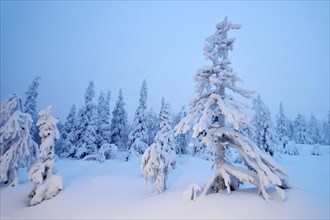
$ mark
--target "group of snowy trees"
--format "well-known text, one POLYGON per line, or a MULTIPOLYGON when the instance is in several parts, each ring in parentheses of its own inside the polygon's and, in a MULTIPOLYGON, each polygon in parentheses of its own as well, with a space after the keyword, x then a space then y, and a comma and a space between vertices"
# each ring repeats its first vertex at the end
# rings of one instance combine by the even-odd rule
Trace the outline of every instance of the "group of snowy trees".
MULTIPOLYGON (((117 151, 126 152, 126 161, 130 160, 135 157, 142 157, 145 151, 154 141, 157 132, 162 128, 160 124, 163 110, 163 103, 159 116, 151 109, 147 109, 147 100, 148 94, 146 81, 144 80, 141 87, 140 93, 139 104, 136 110, 132 126, 129 124, 124 96, 122 90, 119 91, 118 97, 111 115, 110 106, 110 91, 106 96, 101 92, 96 105, 93 100, 95 96, 94 83, 91 81, 85 93, 85 103, 80 108, 78 113, 74 104, 69 113, 63 126, 59 126, 62 139, 56 142, 56 147, 55 152, 60 157, 68 157, 88 160, 95 159, 102 161, 97 155, 102 155, 99 150, 116 153, 117 151), (117 149, 104 149, 109 147, 117 149)), ((186 148, 190 138, 186 135, 175 138, 172 147, 177 154, 187 154, 186 148)), ((172 124, 172 118, 177 122, 185 115, 184 107, 179 114, 173 114, 168 111, 171 129, 177 124, 172 124)), ((116 155, 112 155, 108 158, 114 158, 116 155)))
POLYGON ((53 168, 54 164, 54 156, 55 140, 59 139, 60 135, 57 126, 58 120, 51 115, 51 107, 49 106, 44 110, 40 111, 36 116, 37 107, 36 102, 39 77, 36 77, 26 93, 26 100, 23 107, 22 102, 19 96, 15 94, 9 95, 0 105, 0 114, 1 118, 0 131, 0 182, 4 184, 9 184, 13 186, 17 185, 19 180, 18 173, 18 168, 27 168, 28 172, 28 179, 35 183, 30 194, 30 205, 34 205, 38 204, 44 200, 49 199, 56 195, 63 187, 61 175, 52 175, 55 173, 53 168), (36 132, 40 136, 36 137, 36 132))
MULTIPOLYGON (((281 197, 285 197, 284 189, 289 187, 285 170, 270 157, 277 151, 290 154, 298 154, 294 144, 330 144, 330 111, 327 120, 321 123, 313 115, 307 123, 304 116, 299 113, 293 122, 285 116, 282 103, 274 126, 269 109, 259 95, 253 99, 253 114, 252 121, 246 111, 250 106, 234 99, 234 93, 249 99, 253 97, 254 92, 240 88, 235 84, 242 81, 234 71, 228 55, 233 46, 235 39, 227 36, 229 30, 240 29, 240 25, 233 24, 225 18, 221 23, 217 24, 215 33, 206 39, 204 54, 212 64, 197 71, 195 78, 197 95, 190 105, 187 113, 184 106, 178 114, 171 113, 170 104, 162 99, 159 115, 147 107, 148 90, 146 80, 142 83, 139 100, 132 125, 129 124, 123 92, 119 91, 118 97, 112 112, 110 108, 111 92, 101 92, 96 103, 93 80, 89 83, 84 96, 84 104, 78 109, 73 104, 64 124, 52 116, 50 106, 37 113, 37 92, 40 78, 36 77, 26 93, 24 107, 19 97, 13 94, 1 103, 0 132, 0 182, 14 186, 18 183, 18 168, 27 167, 29 180, 34 181, 30 204, 34 205, 54 196, 63 188, 62 179, 53 168, 55 155, 64 158, 104 161, 115 158, 118 151, 125 152, 126 162, 135 158, 141 159, 141 169, 145 182, 151 182, 156 193, 160 193, 166 189, 166 182, 169 172, 176 167, 176 155, 189 154, 188 146, 192 146, 192 153, 212 161, 216 172, 205 186, 191 185, 186 193, 193 201, 200 195, 226 190, 228 192, 237 189, 243 181, 256 185, 264 198, 269 199, 268 186, 272 185, 281 197), (241 165, 234 165, 239 160, 241 165), (233 155, 239 156, 232 160, 233 155)), ((318 155, 318 149, 314 148, 313 154, 318 155)))
POLYGON ((287 154, 298 154, 298 150, 296 149, 295 144, 324 144, 329 145, 330 143, 329 135, 330 119, 330 112, 329 112, 327 121, 321 123, 313 114, 307 122, 304 116, 299 113, 293 121, 287 118, 284 112, 282 103, 280 103, 279 111, 276 118, 276 127, 273 123, 269 109, 261 99, 259 94, 253 101, 254 116, 251 123, 254 130, 248 134, 260 148, 271 155, 276 151, 287 154))

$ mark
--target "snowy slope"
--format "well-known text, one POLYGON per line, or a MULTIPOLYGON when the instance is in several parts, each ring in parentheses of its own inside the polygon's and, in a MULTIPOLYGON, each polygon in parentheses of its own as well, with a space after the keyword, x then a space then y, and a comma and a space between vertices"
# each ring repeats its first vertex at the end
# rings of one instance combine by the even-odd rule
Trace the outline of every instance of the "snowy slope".
POLYGON ((153 195, 151 185, 144 184, 140 169, 140 161, 135 159, 127 162, 120 159, 109 160, 104 163, 93 161, 84 161, 65 159, 57 160, 56 165, 61 173, 64 180, 64 189, 57 196, 34 207, 28 207, 28 195, 33 185, 26 180, 26 170, 20 170, 20 185, 16 187, 1 187, 1 219, 15 218, 30 219, 68 219, 72 218, 79 219, 89 219, 132 218, 136 219, 161 218, 215 219, 223 218, 264 219, 268 218, 277 219, 329 219, 329 146, 321 146, 323 156, 310 156, 311 146, 305 145, 299 145, 301 155, 295 156, 277 155, 276 160, 288 170, 291 182, 298 188, 288 190, 288 200, 283 202, 273 191, 272 196, 274 200, 266 201, 257 195, 257 189, 246 187, 230 194, 223 193, 209 195, 194 202, 184 203, 183 198, 183 193, 191 183, 204 184, 212 174, 209 162, 201 159, 189 156, 184 156, 177 158, 177 168, 169 174, 168 186, 166 191, 159 195, 153 195))

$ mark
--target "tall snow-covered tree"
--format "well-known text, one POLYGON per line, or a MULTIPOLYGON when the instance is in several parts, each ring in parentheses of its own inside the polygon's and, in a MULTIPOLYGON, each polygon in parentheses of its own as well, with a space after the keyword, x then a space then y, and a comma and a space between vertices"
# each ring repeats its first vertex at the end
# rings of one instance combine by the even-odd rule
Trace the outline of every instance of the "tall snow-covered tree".
POLYGON ((94 102, 93 104, 93 99, 95 95, 94 86, 93 81, 90 81, 89 85, 85 93, 85 103, 78 112, 75 127, 75 132, 76 144, 77 150, 74 157, 79 158, 83 158, 84 156, 97 153, 97 147, 95 138, 96 136, 96 127, 95 114, 96 108, 94 102))
POLYGON ((106 97, 103 92, 101 92, 98 101, 96 119, 96 142, 98 150, 103 144, 109 143, 110 131, 110 93, 108 93, 106 97))
POLYGON ((38 93, 39 81, 41 78, 37 76, 38 77, 35 77, 28 89, 25 93, 26 96, 24 104, 24 112, 30 114, 32 118, 33 121, 31 129, 31 133, 33 140, 39 144, 40 144, 40 139, 38 133, 37 126, 36 128, 36 123, 38 119, 37 112, 37 101, 38 93))
POLYGON ((60 157, 74 157, 76 150, 77 152, 76 143, 77 141, 75 137, 75 133, 76 115, 76 106, 73 104, 70 109, 68 116, 67 115, 66 121, 64 125, 64 130, 61 134, 62 142, 61 152, 59 154, 60 157))
POLYGON ((15 94, 10 94, 0 105, 0 114, 1 118, 0 131, 0 182, 14 186, 18 184, 18 168, 22 167, 26 167, 30 168, 32 164, 37 158, 38 148, 37 144, 32 139, 30 131, 33 121, 30 114, 26 113, 23 113, 23 108, 21 99, 15 94))
POLYGON ((175 160, 174 137, 173 132, 170 121, 171 116, 170 111, 170 105, 163 100, 162 101, 162 107, 160 117, 160 129, 155 136, 153 144, 148 147, 145 151, 142 157, 141 167, 145 182, 149 181, 153 184, 154 192, 158 194, 166 189, 166 184, 167 176, 171 166, 174 169, 176 160, 175 160))
POLYGON ((319 122, 318 121, 314 115, 311 115, 308 125, 308 126, 310 141, 311 144, 319 144, 321 142, 321 138, 319 126, 319 122))
POLYGON ((156 134, 154 142, 157 142, 161 144, 163 150, 169 154, 170 158, 170 163, 173 169, 174 168, 175 168, 176 163, 175 144, 174 138, 174 134, 171 121, 171 111, 170 104, 166 102, 162 98, 162 108, 160 112, 160 129, 158 133, 156 134))
POLYGON ((255 133, 254 140, 257 146, 261 149, 268 153, 272 156, 274 154, 275 150, 276 139, 275 138, 275 132, 274 128, 272 124, 270 113, 268 109, 265 105, 260 96, 260 94, 258 94, 258 96, 254 99, 253 100, 253 108, 255 112, 254 116, 252 120, 253 124, 255 128, 255 133))
MULTIPOLYGON (((190 138, 189 138, 191 134, 188 132, 184 134, 180 134, 175 137, 175 148, 176 154, 187 154, 187 147, 189 143, 190 138)), ((186 110, 184 105, 181 110, 178 114, 175 115, 173 122, 173 127, 175 127, 187 114, 186 110)))
POLYGON ((49 199, 57 195, 58 193, 63 187, 62 177, 58 174, 54 174, 53 165, 54 167, 54 155, 55 140, 60 139, 60 134, 57 127, 58 120, 52 116, 51 112, 52 110, 51 105, 46 108, 38 113, 40 119, 37 121, 37 125, 39 128, 39 134, 41 138, 40 153, 40 158, 32 167, 29 171, 28 175, 29 179, 34 183, 32 190, 29 196, 31 198, 30 205, 34 205, 38 204, 44 200, 49 199))
POLYGON ((193 131, 192 137, 196 137, 205 131, 205 135, 201 140, 213 154, 213 161, 215 169, 215 173, 203 189, 202 195, 205 195, 212 190, 216 192, 226 189, 228 193, 234 188, 238 188, 237 179, 242 182, 248 182, 259 187, 259 191, 265 199, 271 198, 270 194, 266 191, 269 185, 273 185, 277 193, 284 199, 286 195, 283 188, 287 188, 286 171, 270 157, 261 151, 250 139, 239 132, 241 126, 246 125, 249 121, 249 116, 244 112, 248 109, 247 105, 235 100, 233 96, 224 90, 227 89, 244 97, 251 98, 254 92, 245 90, 236 86, 236 82, 242 81, 230 66, 231 62, 228 57, 228 52, 233 49, 234 38, 227 38, 228 31, 232 29, 239 29, 240 25, 234 24, 228 21, 226 16, 223 21, 217 24, 215 33, 206 39, 206 43, 204 49, 204 54, 208 60, 212 61, 212 66, 205 67, 197 71, 195 78, 197 96, 190 104, 190 112, 181 121, 176 127, 176 135, 187 132, 191 127, 193 131), (244 161, 248 168, 237 167, 230 163, 225 156, 228 148, 232 148, 239 152, 244 161))
POLYGON ((141 90, 140 93, 139 105, 135 113, 132 130, 129 135, 128 138, 128 144, 127 142, 128 151, 127 160, 135 156, 142 155, 147 147, 148 147, 148 130, 146 121, 146 111, 147 107, 146 103, 147 99, 147 85, 145 79, 142 84, 141 90))
POLYGON ((157 115, 153 110, 152 108, 147 112, 146 123, 148 134, 148 146, 150 146, 153 142, 157 132, 158 132, 159 128, 159 119, 157 115))
POLYGON ((115 144, 121 152, 127 150, 127 143, 128 129, 128 125, 127 112, 125 108, 126 103, 125 105, 123 94, 121 89, 119 93, 114 109, 112 113, 111 125, 110 126, 111 139, 111 143, 115 144))
POLYGON ((307 124, 305 118, 302 114, 299 113, 296 117, 293 123, 293 129, 294 131, 293 138, 296 144, 310 144, 311 142, 310 138, 307 131, 307 124))
POLYGON ((289 141, 290 140, 288 136, 289 130, 290 122, 285 115, 284 112, 282 103, 280 103, 279 112, 277 116, 276 125, 276 130, 278 138, 279 144, 280 144, 282 149, 281 150, 285 149, 289 141))

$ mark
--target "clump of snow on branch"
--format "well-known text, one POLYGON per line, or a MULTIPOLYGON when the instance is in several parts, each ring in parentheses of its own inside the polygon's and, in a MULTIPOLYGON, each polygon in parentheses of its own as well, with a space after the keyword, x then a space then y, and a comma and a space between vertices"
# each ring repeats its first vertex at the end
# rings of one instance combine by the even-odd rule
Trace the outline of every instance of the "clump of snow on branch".
POLYGON ((235 181, 251 183, 259 187, 260 194, 266 199, 272 198, 266 189, 272 184, 281 198, 285 198, 283 189, 288 188, 286 171, 270 157, 266 155, 247 137, 238 132, 249 123, 250 119, 246 111, 250 106, 235 100, 233 96, 225 93, 226 88, 232 92, 247 98, 251 98, 254 92, 240 88, 235 84, 242 81, 230 66, 231 62, 228 57, 228 52, 233 49, 234 38, 227 38, 228 31, 232 29, 239 29, 240 25, 233 24, 226 19, 217 24, 215 33, 206 39, 206 44, 204 48, 204 53, 207 59, 212 62, 212 66, 202 68, 198 70, 195 77, 197 97, 190 104, 190 110, 186 117, 184 117, 176 127, 176 135, 187 132, 191 127, 193 131, 192 138, 198 137, 203 131, 205 135, 201 138, 201 142, 212 152, 215 171, 214 175, 206 185, 203 190, 202 195, 205 195, 213 190, 217 192, 225 190, 229 193, 233 189, 237 188, 235 181), (228 148, 232 148, 239 152, 247 167, 237 167, 228 161, 225 156, 228 148))
POLYGON ((54 165, 54 152, 55 140, 59 139, 60 134, 56 125, 59 121, 51 115, 51 105, 46 108, 38 113, 40 119, 37 121, 37 125, 39 128, 39 136, 41 137, 40 154, 40 158, 31 168, 28 173, 28 177, 34 184, 33 188, 29 196, 31 198, 30 205, 36 205, 40 203, 45 199, 49 199, 57 195, 58 193, 63 187, 62 179, 60 175, 54 173, 53 167, 54 165))

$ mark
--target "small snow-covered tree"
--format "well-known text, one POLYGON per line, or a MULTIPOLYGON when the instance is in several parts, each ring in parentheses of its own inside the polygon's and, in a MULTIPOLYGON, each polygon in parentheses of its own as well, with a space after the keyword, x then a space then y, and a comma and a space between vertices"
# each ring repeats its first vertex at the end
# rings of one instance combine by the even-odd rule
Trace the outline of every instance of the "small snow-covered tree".
POLYGON ((254 99, 253 100, 253 108, 255 112, 254 116, 252 120, 255 128, 255 133, 254 140, 257 146, 261 149, 268 153, 272 156, 274 154, 275 150, 275 145, 276 141, 275 136, 275 132, 274 128, 272 124, 270 113, 268 109, 265 105, 261 98, 259 93, 258 96, 254 99))
POLYGON ((278 116, 277 114, 276 126, 276 130, 278 138, 279 143, 281 147, 282 152, 284 148, 285 148, 289 141, 289 130, 290 122, 285 115, 284 112, 282 103, 280 103, 279 112, 278 116))
POLYGON ((295 142, 293 141, 288 141, 288 142, 285 147, 284 150, 283 154, 284 152, 284 154, 293 155, 298 155, 299 153, 299 151, 297 147, 295 142))
POLYGON ((156 113, 154 112, 152 108, 147 112, 146 120, 146 124, 148 133, 148 146, 150 146, 153 142, 157 132, 158 132, 159 128, 159 118, 158 118, 156 113))
MULTIPOLYGON (((166 182, 170 167, 171 159, 170 160, 170 155, 163 149, 161 144, 160 142, 155 140, 155 141, 151 146, 147 148, 142 156, 142 158, 141 167, 143 176, 146 183, 149 181, 153 184, 154 192, 158 194, 162 192, 166 189, 166 182)), ((158 132, 157 135, 162 133, 158 132)))
POLYGON ((110 126, 111 139, 111 143, 115 144, 121 152, 127 150, 127 146, 128 126, 127 112, 125 108, 126 103, 125 105, 123 94, 121 89, 119 93, 114 109, 112 113, 111 125, 110 126))
POLYGON ((38 118, 37 113, 37 100, 38 94, 39 80, 42 79, 38 76, 36 77, 35 77, 28 89, 25 93, 26 96, 24 104, 24 112, 30 114, 32 118, 33 122, 32 124, 31 131, 30 130, 33 139, 36 143, 40 144, 40 140, 37 129, 36 124, 38 118))
POLYGON ((314 115, 313 114, 310 118, 308 125, 308 126, 310 141, 311 144, 319 144, 321 142, 321 138, 319 126, 319 122, 318 121, 314 115))
POLYGON ((75 156, 77 158, 82 158, 87 155, 94 154, 97 152, 96 139, 95 141, 96 135, 96 129, 95 112, 96 108, 94 102, 93 104, 93 99, 95 95, 94 89, 94 85, 93 81, 90 81, 89 85, 85 93, 85 103, 79 111, 77 115, 77 118, 75 126, 75 132, 76 144, 77 150, 75 156))
POLYGON ((128 149, 128 154, 126 159, 128 160, 132 157, 140 155, 142 155, 147 147, 148 147, 148 130, 146 121, 146 111, 147 107, 146 103, 147 99, 147 85, 145 79, 142 84, 141 90, 140 93, 139 105, 135 113, 135 115, 132 130, 129 135, 128 137, 128 141, 127 145, 128 149))
POLYGON ((190 104, 190 112, 181 121, 176 127, 176 135, 187 132, 191 127, 193 130, 193 138, 205 132, 202 141, 209 150, 212 151, 215 170, 214 174, 203 190, 202 195, 205 195, 212 190, 216 192, 223 190, 231 191, 231 188, 238 188, 234 184, 238 180, 242 182, 248 182, 259 187, 259 191, 265 199, 272 198, 267 191, 269 184, 273 185, 276 191, 283 200, 286 195, 282 188, 287 188, 286 171, 270 157, 261 151, 250 139, 239 132, 241 126, 249 122, 249 118, 246 112, 248 106, 234 99, 233 95, 225 92, 225 88, 244 97, 248 98, 252 97, 253 92, 245 90, 236 86, 236 82, 242 81, 230 66, 231 62, 228 57, 228 52, 233 49, 234 38, 227 38, 228 31, 232 29, 239 29, 240 25, 233 24, 225 18, 223 21, 217 24, 215 33, 206 39, 204 50, 205 57, 212 62, 212 66, 201 68, 195 76, 197 97, 190 104), (225 156, 228 148, 233 148, 240 153, 248 168, 237 167, 227 161, 225 156))
POLYGON ((171 116, 169 104, 164 101, 164 98, 162 101, 162 107, 160 115, 160 129, 157 133, 154 139, 154 143, 147 148, 144 153, 142 157, 141 167, 145 182, 150 181, 153 185, 155 193, 159 194, 166 189, 166 181, 167 177, 170 167, 175 168, 176 160, 175 160, 174 137, 173 132, 170 121, 171 116))
POLYGON ((44 199, 49 199, 57 195, 59 191, 63 188, 63 184, 61 176, 57 174, 54 174, 53 165, 54 167, 54 152, 55 140, 60 139, 60 134, 57 127, 58 120, 52 116, 51 111, 51 105, 46 108, 38 113, 40 119, 37 121, 37 125, 39 128, 39 134, 41 138, 40 153, 40 159, 33 165, 28 174, 29 179, 34 183, 32 190, 29 196, 31 198, 30 203, 31 206, 41 203, 44 199))
POLYGON ((107 97, 104 96, 106 95, 102 92, 101 91, 98 101, 97 109, 96 113, 96 143, 98 148, 99 148, 104 144, 109 143, 110 131, 110 92, 108 92, 107 97))
POLYGON ((310 144, 311 142, 311 140, 308 134, 307 130, 307 126, 305 118, 302 114, 299 113, 296 117, 293 123, 293 129, 294 133, 293 136, 293 140, 298 144, 310 144))
MULTIPOLYGON (((184 134, 180 134, 175 137, 175 148, 176 154, 187 154, 187 147, 189 143, 190 139, 189 137, 191 136, 190 132, 188 132, 184 134)), ((187 113, 184 106, 183 106, 180 112, 176 115, 175 116, 173 122, 173 127, 174 127, 185 117, 187 113)))
POLYGON ((0 127, 0 182, 11 184, 13 186, 18 185, 18 167, 26 167, 30 168, 32 164, 35 160, 37 156, 38 148, 37 144, 33 141, 30 133, 30 129, 33 122, 30 114, 23 113, 23 108, 21 99, 15 94, 10 94, 0 105, 1 126, 0 127))

